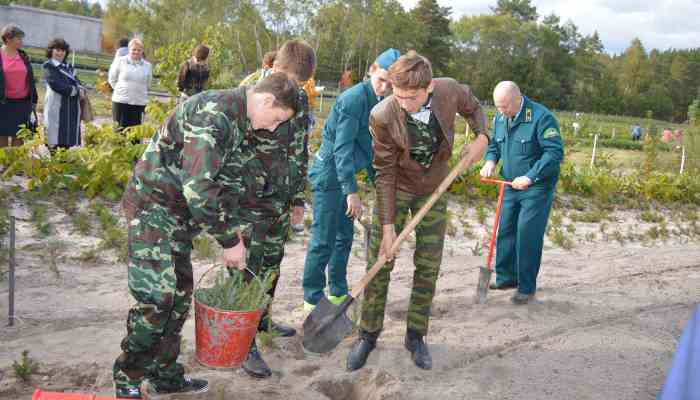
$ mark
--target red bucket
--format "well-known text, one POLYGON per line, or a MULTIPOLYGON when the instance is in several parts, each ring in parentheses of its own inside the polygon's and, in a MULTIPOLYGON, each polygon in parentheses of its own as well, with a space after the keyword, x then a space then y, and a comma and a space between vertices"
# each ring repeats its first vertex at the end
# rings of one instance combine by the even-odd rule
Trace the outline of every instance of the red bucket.
POLYGON ((33 395, 32 400, 117 400, 113 397, 98 397, 94 394, 65 393, 61 392, 44 392, 38 389, 37 388, 33 395))
MULTIPOLYGON (((201 303, 195 298, 195 325, 196 357, 198 362, 208 367, 219 368, 238 368, 245 360, 257 331, 264 309, 252 311, 226 311, 211 307, 201 303)), ((208 273, 211 269, 202 276, 202 278, 208 273)))

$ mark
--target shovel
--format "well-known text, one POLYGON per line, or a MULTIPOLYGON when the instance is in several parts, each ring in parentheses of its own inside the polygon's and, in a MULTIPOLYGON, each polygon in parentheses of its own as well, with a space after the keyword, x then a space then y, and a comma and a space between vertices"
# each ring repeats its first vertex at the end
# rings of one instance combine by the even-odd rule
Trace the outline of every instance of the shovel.
POLYGON ((505 186, 513 184, 511 182, 507 181, 482 178, 481 181, 487 183, 494 183, 500 186, 499 190, 498 201, 492 231, 486 265, 485 267, 480 267, 476 296, 475 297, 475 302, 479 304, 484 304, 487 300, 487 296, 492 273, 492 263, 495 243, 497 235, 500 218, 500 213, 503 201, 505 186))
MULTIPOLYGON (((387 261, 385 255, 380 255, 373 266, 340 304, 334 305, 323 296, 320 301, 303 323, 304 336, 302 342, 304 348, 308 351, 315 353, 325 353, 334 349, 343 339, 351 334, 353 330, 353 322, 347 317, 346 312, 351 303, 360 295, 369 283, 387 261)), ((443 180, 428 200, 412 218, 398 236, 391 248, 391 252, 395 254, 401 244, 414 229, 454 180, 466 170, 470 163, 468 159, 463 158, 443 180)))

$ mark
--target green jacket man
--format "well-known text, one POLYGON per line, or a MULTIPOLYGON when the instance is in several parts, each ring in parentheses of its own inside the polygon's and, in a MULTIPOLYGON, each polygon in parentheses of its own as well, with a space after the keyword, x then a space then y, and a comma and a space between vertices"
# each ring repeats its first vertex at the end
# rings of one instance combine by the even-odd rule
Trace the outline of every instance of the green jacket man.
POLYGON ((497 237, 496 282, 489 287, 496 290, 518 288, 517 292, 510 300, 516 304, 525 304, 533 297, 536 290, 536 280, 540 266, 545 230, 563 157, 563 148, 559 125, 555 117, 547 108, 523 96, 515 83, 505 81, 498 84, 494 90, 494 102, 498 111, 494 119, 492 137, 481 172, 484 177, 493 176, 498 160, 502 164, 500 174, 505 180, 512 181, 512 187, 506 188, 497 237))
POLYGON ((224 248, 223 257, 225 265, 241 269, 256 262, 247 251, 253 234, 266 221, 255 218, 261 211, 252 206, 282 186, 279 179, 285 175, 284 166, 266 154, 274 153, 277 141, 267 137, 283 122, 291 118, 298 110, 298 85, 282 73, 272 75, 254 87, 204 92, 192 97, 176 108, 157 133, 137 164, 122 201, 128 222, 129 244, 128 281, 130 293, 137 302, 131 309, 127 321, 127 334, 121 344, 122 353, 116 360, 113 371, 117 398, 137 398, 176 393, 201 393, 209 389, 206 380, 185 378, 183 366, 176 362, 180 349, 180 333, 189 311, 193 287, 193 274, 190 258, 193 237, 202 229, 208 231, 224 248))

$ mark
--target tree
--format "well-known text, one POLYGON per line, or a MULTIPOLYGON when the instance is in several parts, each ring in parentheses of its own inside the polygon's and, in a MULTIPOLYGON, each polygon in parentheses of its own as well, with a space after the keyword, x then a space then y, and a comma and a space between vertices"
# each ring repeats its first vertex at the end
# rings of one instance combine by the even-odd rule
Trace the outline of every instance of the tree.
POLYGON ((417 23, 419 38, 416 44, 416 50, 422 55, 428 58, 431 61, 435 75, 448 74, 448 66, 451 54, 451 36, 449 15, 451 14, 451 7, 440 7, 436 0, 420 0, 416 6, 410 13, 412 17, 417 23))
POLYGON ((496 7, 491 7, 491 10, 498 15, 510 15, 521 23, 528 22, 533 22, 537 20, 538 16, 537 11, 535 6, 531 4, 531 0, 498 0, 496 7))

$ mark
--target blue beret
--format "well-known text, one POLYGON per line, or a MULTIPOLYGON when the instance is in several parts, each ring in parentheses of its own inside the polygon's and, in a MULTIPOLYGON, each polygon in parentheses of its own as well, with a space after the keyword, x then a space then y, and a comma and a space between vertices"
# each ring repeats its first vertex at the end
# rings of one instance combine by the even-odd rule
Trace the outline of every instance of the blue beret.
POLYGON ((388 70, 391 65, 400 57, 400 53, 397 49, 390 48, 378 56, 374 62, 374 63, 378 65, 382 68, 388 70))

